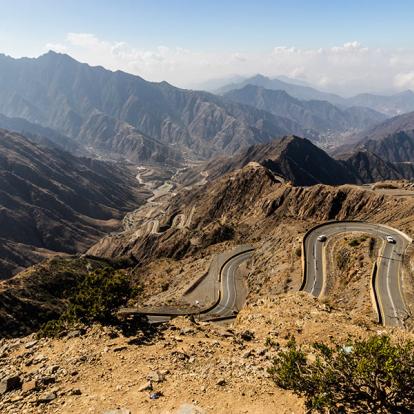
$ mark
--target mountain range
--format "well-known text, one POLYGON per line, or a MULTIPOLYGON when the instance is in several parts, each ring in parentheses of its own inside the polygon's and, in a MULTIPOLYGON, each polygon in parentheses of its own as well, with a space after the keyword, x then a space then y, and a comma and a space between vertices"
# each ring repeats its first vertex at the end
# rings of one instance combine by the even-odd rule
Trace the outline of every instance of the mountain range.
POLYGON ((270 112, 276 115, 286 117, 309 129, 316 131, 321 134, 331 131, 341 132, 355 130, 360 131, 383 121, 387 118, 384 114, 368 108, 360 107, 356 107, 340 108, 326 101, 316 100, 301 100, 291 97, 288 93, 283 90, 266 89, 255 85, 248 84, 240 89, 235 89, 223 94, 226 98, 270 112))
POLYGON ((80 145, 105 156, 121 156, 134 161, 176 163, 182 154, 195 158, 207 158, 219 153, 231 153, 240 147, 267 141, 276 136, 289 133, 304 134, 303 127, 287 118, 279 117, 252 107, 238 104, 209 93, 179 89, 165 82, 158 83, 148 82, 141 78, 120 71, 114 72, 80 63, 66 55, 50 52, 35 59, 15 59, 0 55, 0 113, 10 118, 22 118, 32 123, 42 125, 70 138, 80 145))
POLYGON ((334 94, 321 91, 309 86, 284 81, 277 78, 273 79, 261 75, 257 75, 238 82, 228 84, 218 89, 215 93, 223 94, 236 89, 241 89, 249 84, 271 90, 279 90, 284 91, 294 98, 302 100, 319 100, 326 101, 338 106, 347 107, 357 106, 358 107, 366 107, 390 116, 399 115, 408 112, 414 111, 414 92, 409 90, 396 94, 387 96, 370 94, 366 93, 347 98, 334 94))
POLYGON ((0 54, 0 126, 43 140, 45 137, 56 145, 75 154, 115 159, 123 158, 136 163, 155 163, 178 166, 188 159, 206 159, 223 154, 231 155, 240 148, 267 142, 277 137, 293 134, 304 137, 323 144, 329 134, 329 145, 335 146, 337 135, 355 133, 385 120, 386 115, 365 107, 344 106, 336 97, 322 92, 316 93, 311 87, 298 84, 290 84, 279 79, 273 80, 260 76, 243 81, 244 87, 230 91, 221 96, 205 92, 181 89, 164 82, 156 83, 119 71, 115 72, 81 63, 64 54, 50 52, 37 58, 14 59, 0 54))

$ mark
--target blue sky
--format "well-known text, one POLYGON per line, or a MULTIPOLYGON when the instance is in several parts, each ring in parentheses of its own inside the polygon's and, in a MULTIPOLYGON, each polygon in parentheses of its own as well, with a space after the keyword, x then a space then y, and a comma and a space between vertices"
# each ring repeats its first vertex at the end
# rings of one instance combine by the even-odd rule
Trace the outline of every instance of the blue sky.
POLYGON ((368 46, 397 47, 409 47, 414 35, 414 1, 354 0, 292 0, 288 1, 206 0, 110 0, 53 0, 0 0, 2 15, 2 23, 0 27, 0 39, 11 54, 39 54, 46 43, 59 40, 69 32, 82 32, 95 33, 98 37, 126 41, 141 47, 153 47, 159 44, 189 48, 240 50, 264 49, 279 44, 300 47, 314 47, 333 46, 355 39, 368 46))
MULTIPOLYGON (((92 64, 102 64, 112 69, 120 68, 158 80, 162 77, 179 84, 184 84, 186 79, 192 82, 208 79, 208 67, 213 78, 238 73, 247 74, 251 72, 267 71, 271 76, 271 63, 254 68, 253 61, 266 60, 275 47, 295 48, 300 51, 336 48, 353 42, 372 51, 379 48, 386 54, 401 53, 400 49, 411 50, 414 37, 414 2, 406 0, 387 1, 381 0, 340 1, 334 0, 247 1, 213 0, 135 0, 82 0, 18 0, 10 1, 0 0, 2 19, 0 27, 0 52, 16 56, 36 56, 43 53, 50 47, 73 55, 77 58, 92 64), (94 51, 92 42, 81 45, 79 36, 70 38, 69 34, 88 34, 101 43, 100 56, 94 51), (123 45, 122 58, 114 59, 112 49, 119 44, 123 45), (232 55, 239 64, 231 63, 230 59, 225 69, 222 60, 232 55), (185 60, 189 66, 188 72, 183 71, 183 50, 187 52, 185 60), (190 63, 190 56, 199 62, 195 69, 190 63), (164 69, 155 66, 157 59, 163 61, 164 69), (217 59, 222 59, 221 65, 214 64, 217 59), (241 65, 242 59, 250 64, 241 65), (129 60, 125 57, 127 47, 129 60), (204 61, 204 69, 199 65, 204 61)), ((273 75, 284 74, 308 79, 315 83, 315 77, 307 72, 316 66, 308 67, 297 60, 287 68, 276 66, 273 75)), ((324 73, 324 79, 316 80, 322 86, 332 83, 329 76, 324 73)), ((383 89, 391 88, 394 81, 390 78, 383 89)), ((398 73, 387 75, 396 77, 398 73)), ((405 61, 408 52, 404 51, 405 61)))

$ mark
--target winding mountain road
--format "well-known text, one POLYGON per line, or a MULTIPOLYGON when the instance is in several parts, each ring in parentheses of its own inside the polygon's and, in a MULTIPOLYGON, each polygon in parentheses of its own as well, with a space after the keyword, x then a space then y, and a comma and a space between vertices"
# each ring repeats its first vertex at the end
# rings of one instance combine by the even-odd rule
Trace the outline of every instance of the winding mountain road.
POLYGON ((220 299, 216 306, 204 314, 208 317, 229 317, 234 316, 236 311, 238 311, 237 301, 238 297, 237 288, 238 283, 236 279, 237 275, 237 271, 242 263, 246 261, 251 257, 253 250, 249 250, 241 254, 234 256, 224 264, 220 272, 220 276, 219 276, 221 284, 220 293, 220 299))
POLYGON ((383 324, 389 326, 403 326, 404 320, 408 315, 408 311, 406 307, 402 290, 402 262, 405 251, 412 242, 411 238, 399 231, 388 226, 359 222, 331 222, 314 228, 305 235, 303 243, 304 251, 304 282, 301 289, 317 297, 321 296, 324 292, 326 280, 326 242, 319 241, 317 237, 324 235, 328 239, 337 234, 355 232, 368 234, 372 237, 381 239, 382 244, 377 261, 376 273, 374 272, 373 292, 376 298, 379 316, 383 324), (388 235, 395 239, 395 243, 390 243, 386 240, 388 235))
POLYGON ((245 295, 242 294, 241 283, 238 278, 240 265, 251 257, 254 249, 249 246, 239 246, 234 252, 225 254, 225 260, 217 263, 214 260, 215 265, 210 268, 211 276, 217 281, 212 284, 219 286, 219 293, 214 303, 206 308, 186 310, 175 307, 143 308, 124 308, 117 313, 122 316, 126 316, 134 314, 141 314, 145 315, 150 323, 158 323, 165 322, 174 317, 186 315, 197 315, 203 320, 216 320, 232 318, 235 316, 245 300, 245 295))

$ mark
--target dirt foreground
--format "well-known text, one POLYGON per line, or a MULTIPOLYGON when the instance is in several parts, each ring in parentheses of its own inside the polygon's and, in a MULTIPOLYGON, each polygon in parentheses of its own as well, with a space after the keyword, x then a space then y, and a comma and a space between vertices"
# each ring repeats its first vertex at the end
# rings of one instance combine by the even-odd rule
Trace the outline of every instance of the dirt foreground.
MULTIPOLYGON (((1 393, 0 413, 70 413, 77 414, 92 413, 101 414, 182 413, 253 413, 304 413, 303 401, 290 392, 277 388, 267 373, 277 349, 285 347, 290 335, 294 335, 299 343, 307 344, 319 340, 345 342, 348 336, 359 337, 384 333, 386 329, 359 315, 358 319, 320 303, 305 293, 289 293, 276 298, 264 298, 245 307, 233 325, 226 326, 207 323, 194 323, 185 318, 177 318, 152 336, 136 335, 128 338, 112 328, 95 326, 85 332, 73 331, 63 338, 37 340, 32 336, 19 339, 1 340, 0 345, 1 377, 17 377, 22 384, 22 389, 1 393)), ((393 336, 412 335, 398 330, 387 330, 393 336)))

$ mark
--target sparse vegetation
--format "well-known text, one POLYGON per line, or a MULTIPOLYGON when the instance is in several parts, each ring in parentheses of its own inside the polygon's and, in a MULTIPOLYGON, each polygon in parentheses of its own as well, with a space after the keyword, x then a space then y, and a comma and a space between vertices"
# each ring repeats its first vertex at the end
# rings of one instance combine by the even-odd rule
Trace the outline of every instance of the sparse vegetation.
POLYGON ((350 245, 348 246, 355 247, 356 247, 360 245, 360 240, 358 239, 354 239, 350 240, 348 244, 350 245))
POLYGON ((340 270, 344 270, 348 268, 349 267, 350 259, 350 254, 348 250, 344 248, 340 250, 339 250, 336 256, 336 261, 337 265, 340 270))
POLYGON ((352 239, 348 242, 349 246, 354 247, 360 246, 359 245, 367 240, 367 236, 362 236, 357 238, 352 239))
POLYGON ((105 324, 113 322, 113 311, 123 304, 137 293, 137 289, 132 287, 130 279, 126 273, 120 270, 115 270, 111 267, 106 267, 94 270, 86 274, 86 275, 69 294, 67 309, 61 315, 58 319, 49 321, 43 326, 39 332, 39 336, 57 336, 63 331, 80 323, 87 324, 94 322, 99 322, 105 324))
POLYGON ((269 372, 278 386, 284 389, 288 389, 305 398, 305 402, 308 413, 314 412, 325 413, 360 413, 364 412, 375 413, 414 413, 414 341, 408 340, 397 343, 392 341, 388 336, 374 336, 366 340, 349 341, 345 346, 339 345, 329 346, 322 343, 315 343, 307 353, 304 348, 297 345, 294 339, 290 340, 286 351, 281 351, 273 361, 273 365, 269 372))

